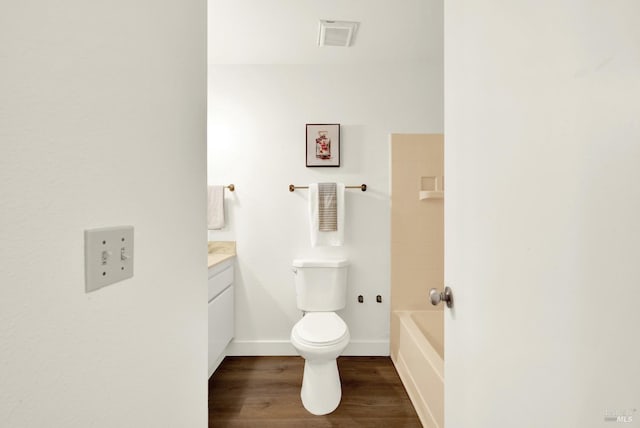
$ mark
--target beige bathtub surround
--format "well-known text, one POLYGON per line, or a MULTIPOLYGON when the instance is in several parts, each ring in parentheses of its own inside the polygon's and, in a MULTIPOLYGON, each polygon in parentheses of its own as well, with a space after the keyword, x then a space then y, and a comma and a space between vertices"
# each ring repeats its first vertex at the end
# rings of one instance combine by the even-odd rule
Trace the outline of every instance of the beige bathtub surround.
POLYGON ((391 138, 391 300, 391 328, 390 337, 391 357, 423 425, 430 428, 444 427, 444 358, 443 305, 432 306, 429 299, 429 290, 433 288, 442 289, 444 281, 444 198, 447 192, 442 192, 444 180, 444 147, 442 135, 393 134, 391 138))
POLYGON ((236 241, 208 241, 208 267, 210 268, 224 261, 236 256, 236 241))
POLYGON ((444 173, 444 152, 443 135, 419 134, 393 134, 391 138, 391 163, 392 167, 391 210, 391 310, 442 310, 442 305, 435 307, 430 304, 428 295, 431 288, 442 289, 444 280, 444 199, 420 199, 420 191, 441 189, 444 173))

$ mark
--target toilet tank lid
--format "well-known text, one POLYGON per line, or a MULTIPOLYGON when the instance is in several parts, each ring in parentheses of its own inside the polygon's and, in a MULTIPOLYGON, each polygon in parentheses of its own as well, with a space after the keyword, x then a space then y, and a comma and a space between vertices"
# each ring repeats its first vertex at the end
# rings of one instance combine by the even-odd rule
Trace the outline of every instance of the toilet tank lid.
POLYGON ((349 265, 348 260, 344 259, 294 259, 293 262, 293 267, 297 267, 301 268, 306 267, 322 267, 326 268, 341 267, 345 267, 349 265))

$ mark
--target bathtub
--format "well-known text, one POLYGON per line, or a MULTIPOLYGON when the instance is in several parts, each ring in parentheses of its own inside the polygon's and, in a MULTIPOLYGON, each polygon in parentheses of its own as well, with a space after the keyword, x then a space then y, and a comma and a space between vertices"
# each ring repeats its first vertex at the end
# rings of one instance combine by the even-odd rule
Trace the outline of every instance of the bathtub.
POLYGON ((392 328, 394 332, 391 347, 391 356, 394 364, 422 423, 425 428, 444 428, 444 323, 442 311, 394 311, 392 318, 392 328))

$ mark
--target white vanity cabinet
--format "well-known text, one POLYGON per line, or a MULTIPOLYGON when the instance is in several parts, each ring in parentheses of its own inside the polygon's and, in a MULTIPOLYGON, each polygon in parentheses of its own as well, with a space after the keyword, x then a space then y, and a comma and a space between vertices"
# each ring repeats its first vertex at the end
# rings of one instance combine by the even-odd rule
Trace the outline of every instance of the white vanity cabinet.
POLYGON ((234 258, 230 258, 209 268, 208 279, 208 358, 209 378, 224 358, 224 350, 234 335, 234 258))

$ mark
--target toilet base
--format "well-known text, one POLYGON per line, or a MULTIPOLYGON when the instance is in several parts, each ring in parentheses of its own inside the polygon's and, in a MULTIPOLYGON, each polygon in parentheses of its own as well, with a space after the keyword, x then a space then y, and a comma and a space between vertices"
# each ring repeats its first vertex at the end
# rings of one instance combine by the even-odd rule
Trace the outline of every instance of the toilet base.
POLYGON ((305 360, 301 396, 302 402, 306 410, 315 415, 324 415, 333 412, 339 405, 341 398, 341 386, 336 358, 331 360, 315 361, 305 360))

